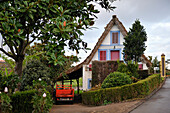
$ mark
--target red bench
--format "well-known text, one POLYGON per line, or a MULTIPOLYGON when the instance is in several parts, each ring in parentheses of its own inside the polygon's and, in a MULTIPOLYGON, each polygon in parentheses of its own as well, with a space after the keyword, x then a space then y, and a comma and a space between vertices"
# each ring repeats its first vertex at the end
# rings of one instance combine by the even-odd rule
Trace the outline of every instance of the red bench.
POLYGON ((72 85, 56 85, 56 95, 57 101, 68 101, 66 100, 71 101, 74 99, 74 89, 72 89, 72 85))

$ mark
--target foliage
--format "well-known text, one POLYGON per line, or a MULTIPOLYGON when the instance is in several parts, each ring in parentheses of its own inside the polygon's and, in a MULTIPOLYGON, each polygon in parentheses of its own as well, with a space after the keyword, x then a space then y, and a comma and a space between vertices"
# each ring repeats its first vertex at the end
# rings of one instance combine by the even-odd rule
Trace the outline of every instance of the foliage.
POLYGON ((36 113, 49 113, 49 109, 51 109, 53 104, 52 98, 50 94, 46 89, 47 87, 47 85, 44 81, 40 80, 36 80, 38 81, 33 81, 33 87, 39 91, 36 93, 35 94, 33 97, 32 101, 33 105, 33 111, 31 112, 36 113))
MULTIPOLYGON (((95 86, 101 84, 108 75, 113 72, 117 71, 118 66, 118 62, 116 61, 107 61, 103 62, 97 61, 93 61, 92 64, 92 87, 97 87, 95 86)), ((120 62, 122 62, 121 60, 120 62)))
POLYGON ((132 24, 132 28, 130 28, 130 31, 126 34, 128 35, 124 38, 125 40, 124 44, 123 42, 124 48, 123 53, 124 51, 124 57, 125 61, 134 60, 136 62, 138 62, 140 58, 146 49, 145 43, 147 40, 147 35, 143 26, 141 25, 139 20, 136 20, 135 23, 132 24))
POLYGON ((38 60, 33 60, 28 63, 23 71, 23 74, 21 84, 21 88, 22 90, 26 90, 26 86, 28 87, 33 86, 33 80, 38 80, 40 78, 45 81, 49 84, 50 84, 50 77, 52 76, 51 73, 51 69, 38 60))
POLYGON ((106 100, 105 99, 103 104, 105 105, 110 104, 113 102, 106 100))
POLYGON ((9 91, 9 93, 12 93, 13 92, 16 87, 17 89, 17 85, 20 81, 18 75, 16 75, 12 72, 8 72, 7 68, 5 68, 5 70, 0 72, 0 91, 3 91, 5 87, 8 87, 9 91))
POLYGON ((144 98, 145 97, 151 93, 157 88, 159 87, 161 80, 161 79, 160 75, 156 74, 154 75, 152 75, 145 79, 132 84, 128 84, 123 86, 110 88, 101 89, 93 91, 90 91, 82 93, 82 103, 88 105, 100 105, 104 104, 104 101, 119 102, 130 99, 140 98, 144 98))
POLYGON ((1 93, 0 95, 1 99, 1 109, 2 113, 10 113, 12 110, 12 106, 10 102, 11 102, 11 101, 10 97, 6 94, 5 93, 1 93))
POLYGON ((144 79, 148 77, 149 75, 150 77, 149 71, 147 70, 139 70, 137 71, 139 75, 139 79, 144 79))
POLYGON ((157 58, 157 55, 153 60, 152 56, 148 56, 149 60, 152 64, 152 65, 150 69, 150 73, 154 73, 154 68, 156 67, 160 67, 160 63, 157 58))
POLYGON ((127 84, 131 84, 132 82, 131 78, 127 75, 124 73, 116 72, 112 72, 114 73, 111 73, 106 77, 101 86, 103 88, 108 88, 112 87, 121 86, 127 84))
POLYGON ((13 108, 12 112, 15 113, 31 113, 33 109, 33 103, 32 105, 31 101, 33 97, 37 91, 35 90, 28 90, 26 91, 22 91, 18 92, 20 91, 14 93, 14 94, 10 96, 12 101, 11 103, 13 107, 13 108))
POLYGON ((117 70, 118 72, 125 73, 131 77, 139 78, 139 75, 137 71, 138 71, 138 64, 134 62, 130 61, 128 61, 127 64, 123 63, 119 63, 118 69, 117 70))
POLYGON ((10 59, 7 57, 1 54, 0 53, 0 57, 4 60, 6 64, 8 64, 9 67, 13 72, 15 67, 15 62, 11 59, 10 59))
POLYGON ((16 1, 11 0, 7 0, 0 3, 0 32, 2 36, 3 42, 3 46, 8 46, 11 52, 7 52, 2 46, 0 49, 3 53, 15 60, 16 64, 15 71, 21 78, 22 74, 22 63, 24 59, 25 53, 26 48, 32 43, 36 40, 40 41, 44 46, 49 63, 53 63, 55 65, 62 63, 62 59, 61 55, 65 52, 63 47, 69 47, 70 49, 78 51, 80 49, 87 50, 87 44, 79 37, 83 35, 82 31, 87 29, 94 24, 94 20, 99 12, 91 2, 95 2, 101 5, 101 7, 109 11, 114 9, 109 1, 110 0, 85 0, 81 1, 73 0, 72 1, 66 0, 59 1, 49 0, 14 0, 16 1))

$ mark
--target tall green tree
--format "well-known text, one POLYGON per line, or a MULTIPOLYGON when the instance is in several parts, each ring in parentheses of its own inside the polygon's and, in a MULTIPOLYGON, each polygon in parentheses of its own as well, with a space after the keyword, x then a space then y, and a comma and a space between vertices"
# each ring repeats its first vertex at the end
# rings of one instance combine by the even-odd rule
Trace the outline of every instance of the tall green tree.
POLYGON ((144 28, 144 26, 142 26, 139 20, 136 20, 135 23, 132 24, 132 28, 130 28, 129 32, 128 32, 126 37, 124 38, 125 40, 124 44, 123 42, 124 48, 123 53, 124 51, 124 57, 125 61, 132 60, 136 61, 136 62, 140 60, 140 58, 146 49, 145 43, 147 40, 147 36, 146 32, 144 28))
POLYGON ((15 73, 22 77, 22 68, 23 62, 25 55, 25 51, 28 46, 35 41, 40 41, 44 46, 45 53, 48 58, 49 63, 53 63, 55 65, 60 64, 62 60, 62 56, 64 52, 64 47, 67 46, 72 50, 86 49, 88 44, 79 37, 83 35, 82 31, 87 29, 94 24, 94 20, 99 12, 91 2, 96 2, 101 5, 101 7, 107 10, 112 10, 116 7, 111 6, 110 0, 5 0, 0 2, 0 33, 2 36, 3 42, 3 46, 7 45, 11 52, 7 52, 3 47, 0 47, 0 51, 15 60, 16 64, 15 69, 15 73))

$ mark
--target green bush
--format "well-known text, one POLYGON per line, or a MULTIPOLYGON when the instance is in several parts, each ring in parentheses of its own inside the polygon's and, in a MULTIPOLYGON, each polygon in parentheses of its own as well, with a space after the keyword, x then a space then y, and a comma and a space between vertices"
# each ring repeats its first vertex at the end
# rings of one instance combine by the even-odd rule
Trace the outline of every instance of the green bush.
POLYGON ((1 102, 1 108, 0 108, 2 113, 11 113, 12 109, 11 100, 9 96, 7 95, 9 94, 5 94, 4 92, 0 94, 1 102))
POLYGON ((137 71, 138 71, 138 64, 134 63, 136 62, 129 61, 128 60, 127 65, 124 63, 119 63, 117 71, 120 72, 125 73, 131 77, 139 78, 139 75, 137 71))
POLYGON ((138 98, 143 98, 150 94, 154 90, 159 87, 161 80, 160 75, 156 74, 154 75, 152 75, 145 79, 132 84, 129 84, 118 87, 109 88, 101 89, 93 91, 90 91, 82 93, 82 103, 88 105, 103 105, 106 100, 110 102, 120 102, 124 100, 138 98))
POLYGON ((33 80, 38 80, 40 78, 48 83, 50 83, 50 77, 52 76, 51 71, 51 69, 47 66, 43 64, 43 63, 38 60, 33 60, 28 63, 23 71, 23 74, 21 84, 21 90, 25 90, 30 89, 27 87, 33 86, 33 80))
POLYGON ((33 104, 31 102, 32 98, 35 94, 37 91, 33 90, 27 90, 29 91, 25 91, 17 92, 11 96, 12 103, 11 104, 13 108, 13 113, 31 113, 33 109, 33 104))
POLYGON ((49 92, 49 91, 46 90, 48 86, 46 82, 41 80, 37 80, 36 82, 34 79, 33 84, 34 89, 38 90, 37 91, 33 97, 32 101, 33 105, 33 109, 32 113, 48 113, 51 108, 52 108, 53 102, 52 98, 49 92))
POLYGON ((7 87, 8 87, 9 91, 9 93, 12 93, 17 86, 17 85, 20 80, 19 81, 19 76, 14 74, 13 72, 9 72, 6 67, 5 70, 6 71, 0 71, 0 91, 4 91, 4 88, 7 87))
POLYGON ((128 84, 131 84, 132 82, 131 78, 127 75, 124 73, 116 72, 112 72, 114 73, 110 73, 104 80, 101 86, 103 88, 108 88, 113 87, 120 86, 128 84))

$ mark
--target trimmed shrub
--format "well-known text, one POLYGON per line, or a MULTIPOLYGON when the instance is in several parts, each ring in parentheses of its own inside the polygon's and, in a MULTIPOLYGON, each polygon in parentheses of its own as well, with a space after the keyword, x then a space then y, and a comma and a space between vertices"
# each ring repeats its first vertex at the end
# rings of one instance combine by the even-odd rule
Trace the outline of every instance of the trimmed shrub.
POLYGON ((156 74, 154 74, 145 79, 132 84, 129 84, 118 87, 109 88, 101 89, 94 91, 90 91, 82 93, 82 103, 88 105, 102 105, 107 99, 107 101, 116 102, 120 102, 124 100, 138 98, 143 98, 145 97, 155 90, 155 89, 159 87, 161 80, 161 79, 160 75, 156 74))
POLYGON ((108 88, 113 87, 120 86, 128 84, 131 84, 132 82, 131 78, 127 75, 124 73, 116 72, 112 72, 114 73, 111 73, 107 76, 103 82, 101 87, 104 88, 108 88))
POLYGON ((32 113, 33 108, 33 104, 31 102, 32 98, 35 94, 37 91, 33 90, 27 90, 29 91, 25 91, 17 92, 11 96, 11 100, 12 100, 11 104, 13 108, 13 113, 32 113))

